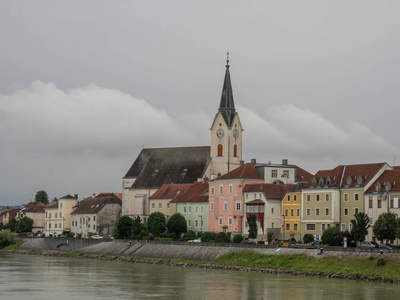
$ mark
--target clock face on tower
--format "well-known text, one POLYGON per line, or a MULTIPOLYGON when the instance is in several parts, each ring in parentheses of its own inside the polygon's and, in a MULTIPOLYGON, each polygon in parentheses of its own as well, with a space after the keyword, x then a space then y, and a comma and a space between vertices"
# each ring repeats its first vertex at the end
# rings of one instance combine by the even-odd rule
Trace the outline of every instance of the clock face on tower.
POLYGON ((236 128, 233 133, 234 138, 237 139, 239 136, 239 132, 236 128))
POLYGON ((222 129, 218 129, 216 133, 217 136, 220 140, 224 135, 224 130, 222 129))

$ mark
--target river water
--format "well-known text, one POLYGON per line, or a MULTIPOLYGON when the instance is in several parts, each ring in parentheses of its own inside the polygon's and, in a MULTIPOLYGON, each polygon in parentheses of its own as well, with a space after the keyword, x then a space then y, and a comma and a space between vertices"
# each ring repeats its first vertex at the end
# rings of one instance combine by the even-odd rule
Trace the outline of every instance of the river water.
POLYGON ((176 267, 158 265, 140 264, 71 258, 47 257, 43 256, 0 253, 0 300, 17 299, 117 299, 250 299, 333 299, 337 300, 356 299, 398 299, 400 292, 400 286, 396 284, 370 283, 335 279, 323 279, 299 276, 277 275, 231 271, 176 267))

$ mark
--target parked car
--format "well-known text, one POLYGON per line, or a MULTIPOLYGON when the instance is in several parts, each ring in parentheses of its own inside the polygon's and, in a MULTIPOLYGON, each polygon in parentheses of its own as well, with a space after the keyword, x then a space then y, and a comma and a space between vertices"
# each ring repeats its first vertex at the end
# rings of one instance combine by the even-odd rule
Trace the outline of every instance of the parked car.
POLYGON ((101 237, 104 239, 114 239, 114 236, 110 235, 105 235, 101 237))
POLYGON ((314 242, 307 243, 307 246, 315 246, 316 245, 316 241, 312 241, 314 242))
POLYGON ((379 249, 393 249, 391 245, 385 244, 380 244, 379 247, 379 249))
POLYGON ((89 238, 96 239, 102 239, 104 238, 99 235, 92 235, 94 236, 90 236, 89 238))
POLYGON ((375 243, 374 243, 367 241, 363 241, 362 243, 361 241, 360 247, 365 248, 376 248, 379 246, 375 243))
POLYGON ((253 244, 253 242, 247 239, 245 239, 241 241, 241 244, 253 244))
POLYGON ((193 242, 201 242, 201 238, 197 238, 199 239, 194 239, 193 242))

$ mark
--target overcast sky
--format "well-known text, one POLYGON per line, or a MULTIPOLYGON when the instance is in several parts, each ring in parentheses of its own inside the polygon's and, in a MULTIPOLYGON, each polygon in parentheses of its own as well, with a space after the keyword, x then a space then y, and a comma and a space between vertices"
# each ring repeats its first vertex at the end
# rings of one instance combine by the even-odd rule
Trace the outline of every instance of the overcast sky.
POLYGON ((243 149, 245 162, 255 157, 259 162, 281 163, 282 157, 312 173, 342 164, 381 162, 400 165, 399 137, 400 83, 400 1, 320 1, 183 1, 8 1, 0 0, 0 130, 1 146, 0 169, 0 205, 15 205, 30 202, 38 190, 46 190, 51 198, 78 193, 79 199, 101 192, 121 192, 121 180, 143 147, 188 146, 209 145, 211 124, 219 104, 225 70, 226 51, 230 53, 230 68, 235 104, 244 128, 243 149))

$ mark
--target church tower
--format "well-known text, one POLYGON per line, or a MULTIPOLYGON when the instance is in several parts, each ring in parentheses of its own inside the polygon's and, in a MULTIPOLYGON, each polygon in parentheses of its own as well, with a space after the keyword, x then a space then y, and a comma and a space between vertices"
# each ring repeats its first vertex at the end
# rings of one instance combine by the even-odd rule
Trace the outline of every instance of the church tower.
POLYGON ((240 166, 240 162, 242 159, 242 134, 243 130, 239 116, 235 109, 234 101, 229 69, 229 53, 228 53, 225 76, 219 108, 211 127, 211 152, 210 154, 212 159, 211 176, 218 177, 240 166))

